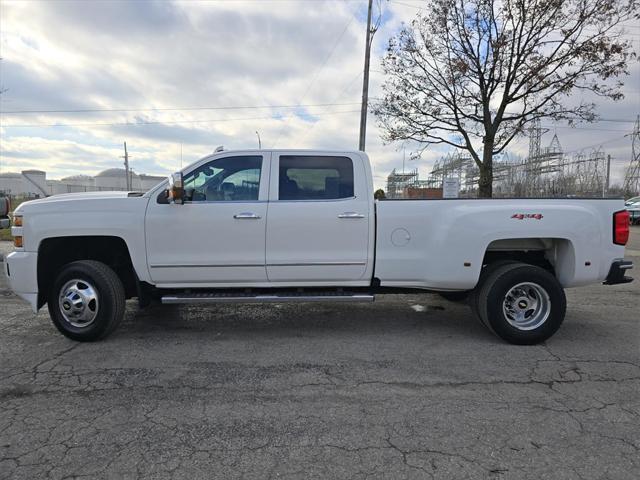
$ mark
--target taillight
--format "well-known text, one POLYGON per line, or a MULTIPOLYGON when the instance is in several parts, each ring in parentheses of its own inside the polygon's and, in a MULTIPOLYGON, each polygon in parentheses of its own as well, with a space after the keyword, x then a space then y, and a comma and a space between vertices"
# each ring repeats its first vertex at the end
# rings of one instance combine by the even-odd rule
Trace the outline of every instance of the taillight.
POLYGON ((627 210, 623 210, 614 213, 613 218, 613 243, 619 245, 626 245, 627 241, 628 241, 630 228, 629 227, 630 214, 627 210))

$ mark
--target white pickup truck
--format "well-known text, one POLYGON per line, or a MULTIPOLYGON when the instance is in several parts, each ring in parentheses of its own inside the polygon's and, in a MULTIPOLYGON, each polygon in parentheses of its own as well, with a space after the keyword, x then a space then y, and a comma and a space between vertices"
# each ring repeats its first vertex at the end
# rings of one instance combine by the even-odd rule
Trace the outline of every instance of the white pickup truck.
POLYGON ((560 327, 565 315, 565 288, 597 283, 614 284, 632 281, 624 273, 633 265, 622 258, 629 233, 629 217, 622 200, 531 199, 374 201, 371 169, 366 153, 349 151, 253 150, 215 152, 181 171, 147 193, 105 192, 60 195, 24 203, 15 210, 12 231, 17 249, 6 258, 5 271, 13 290, 29 302, 35 312, 46 303, 54 325, 67 337, 81 341, 99 340, 114 330, 123 316, 126 298, 137 297, 142 307, 155 299, 165 303, 270 302, 371 302, 376 294, 435 291, 452 300, 466 298, 477 317, 498 336, 514 344, 533 344, 549 338, 560 327))

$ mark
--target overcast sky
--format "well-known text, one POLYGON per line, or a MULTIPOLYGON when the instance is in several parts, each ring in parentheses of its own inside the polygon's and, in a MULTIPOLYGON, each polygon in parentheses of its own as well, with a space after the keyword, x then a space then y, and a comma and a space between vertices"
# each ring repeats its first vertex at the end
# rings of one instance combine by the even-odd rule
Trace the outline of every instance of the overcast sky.
MULTIPOLYGON (((127 141, 132 167, 137 173, 166 174, 192 162, 223 145, 226 149, 257 148, 256 130, 260 133, 263 147, 357 149, 366 15, 366 0, 215 0, 175 1, 0 1, 0 86, 6 90, 0 97, 0 172, 35 168, 45 170, 51 179, 74 174, 94 174, 106 168, 121 166, 122 142, 127 141), (85 110, 80 112, 8 113, 26 110, 85 110)), ((556 131, 566 152, 602 144, 605 151, 613 156, 613 181, 620 183, 631 154, 631 138, 623 136, 632 130, 635 117, 640 111, 640 69, 636 61, 625 85, 626 99, 621 102, 599 101, 599 114, 608 121, 573 129, 544 122, 549 131, 542 139, 545 146, 556 131)), ((383 22, 376 36, 372 61, 371 97, 379 95, 382 78, 380 61, 390 36, 414 17, 424 2, 414 0, 382 1, 383 22)), ((397 145, 383 145, 373 116, 369 116, 367 150, 373 162, 376 186, 382 186, 391 168, 402 168, 402 153, 397 145)), ((423 179, 443 150, 432 148, 419 160, 407 162, 407 168, 418 168, 423 179)), ((640 51, 640 25, 628 25, 628 35, 640 51)), ((528 140, 525 136, 513 144, 513 153, 526 153, 528 140)))

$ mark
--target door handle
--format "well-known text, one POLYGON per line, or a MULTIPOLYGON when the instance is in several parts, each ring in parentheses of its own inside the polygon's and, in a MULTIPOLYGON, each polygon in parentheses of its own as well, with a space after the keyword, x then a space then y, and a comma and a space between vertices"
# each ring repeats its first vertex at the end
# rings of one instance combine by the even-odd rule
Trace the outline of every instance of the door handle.
POLYGON ((232 217, 235 219, 259 219, 262 217, 252 212, 241 212, 243 213, 236 214, 232 217))
POLYGON ((363 214, 360 214, 356 212, 345 212, 343 213, 338 215, 338 218, 345 219, 361 219, 365 217, 363 214))

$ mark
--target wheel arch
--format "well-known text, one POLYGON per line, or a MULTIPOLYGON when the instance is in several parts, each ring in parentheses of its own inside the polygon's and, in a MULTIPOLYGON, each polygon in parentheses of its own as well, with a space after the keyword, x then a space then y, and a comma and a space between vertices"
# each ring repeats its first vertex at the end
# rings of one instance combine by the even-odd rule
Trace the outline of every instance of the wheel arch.
POLYGON ((126 298, 138 296, 139 286, 138 276, 133 265, 129 247, 124 239, 117 236, 98 235, 96 236, 73 236, 51 237, 42 240, 38 247, 37 276, 38 288, 38 308, 42 307, 47 301, 48 293, 57 273, 64 265, 77 260, 94 260, 104 263, 112 269, 120 279, 124 287, 126 298))
POLYGON ((576 257, 574 244, 570 239, 557 237, 519 237, 515 238, 508 238, 496 239, 490 242, 485 249, 482 262, 482 269, 493 263, 507 260, 525 263, 541 267, 553 274, 561 284, 565 285, 571 281, 575 274, 576 257))

